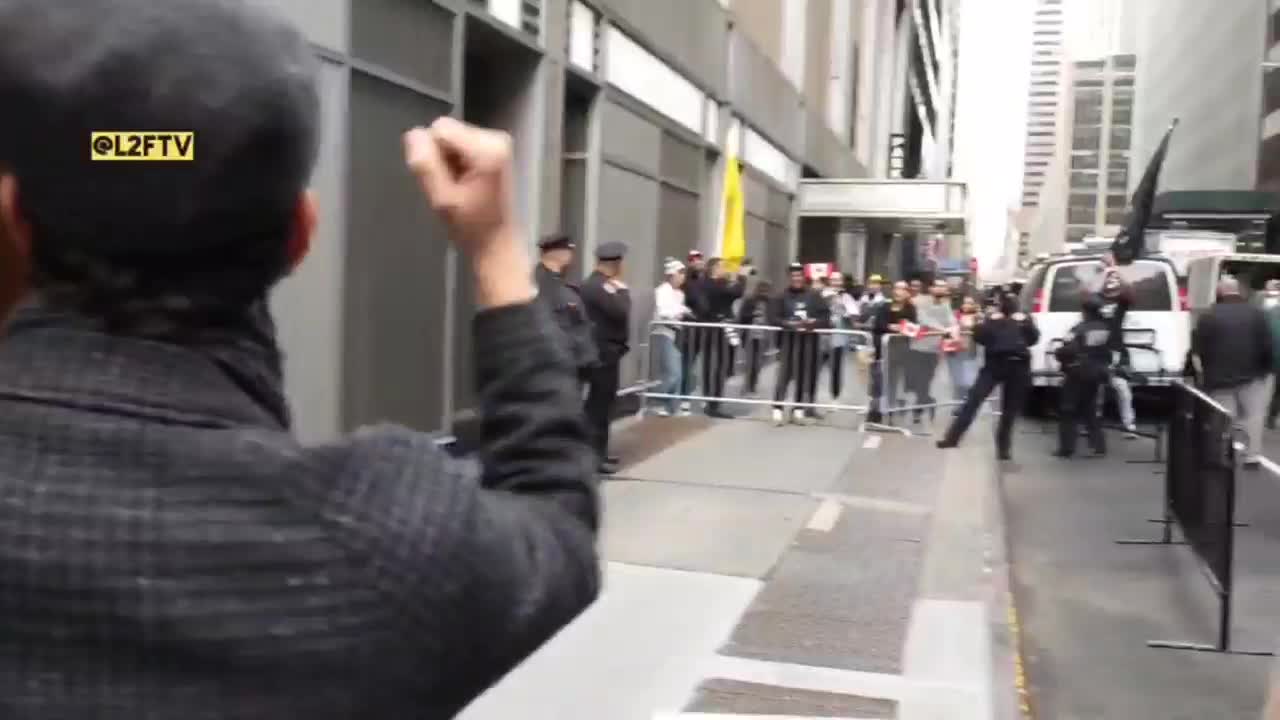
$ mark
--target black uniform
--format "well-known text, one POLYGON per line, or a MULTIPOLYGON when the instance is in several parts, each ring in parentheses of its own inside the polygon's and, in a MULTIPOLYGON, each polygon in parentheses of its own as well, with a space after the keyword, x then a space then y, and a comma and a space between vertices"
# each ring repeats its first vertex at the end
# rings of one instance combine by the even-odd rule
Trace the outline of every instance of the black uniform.
POLYGON ((1027 315, 1018 316, 1016 303, 1010 299, 1005 299, 1000 316, 984 318, 974 329, 974 341, 984 348, 984 363, 973 386, 943 439, 938 443, 939 447, 955 447, 974 419, 979 409, 997 386, 1001 388, 1001 411, 996 434, 997 454, 1002 459, 1008 459, 1011 451, 1013 425, 1025 402, 1031 380, 1030 369, 1030 349, 1039 339, 1040 333, 1033 320, 1027 315))
POLYGON ((907 342, 904 336, 896 335, 896 330, 903 321, 915 324, 918 319, 917 308, 910 301, 898 306, 890 299, 871 305, 869 310, 864 307, 864 315, 868 316, 873 334, 874 360, 869 376, 870 384, 869 392, 872 408, 867 420, 877 423, 882 422, 884 410, 892 412, 899 396, 898 392, 905 380, 907 342))
MULTIPOLYGON (((697 389, 698 374, 694 371, 705 344, 702 327, 685 327, 679 334, 679 347, 681 352, 682 376, 680 395, 692 395, 697 389)), ((705 274, 691 267, 687 270, 684 288, 686 306, 693 312, 693 319, 697 321, 706 315, 708 310, 705 298, 705 274)), ((705 391, 705 377, 702 384, 705 391)))
POLYGON ((1075 451, 1079 424, 1083 423, 1087 429, 1091 446, 1096 454, 1105 454, 1106 447, 1096 400, 1099 390, 1107 380, 1112 357, 1112 323, 1100 315, 1101 304, 1094 300, 1085 307, 1085 320, 1074 327, 1065 342, 1055 353, 1064 372, 1064 384, 1061 395, 1058 457, 1071 457, 1075 451))
POLYGON ((563 333, 567 341, 571 357, 581 380, 586 381, 592 368, 597 364, 598 354, 590 323, 578 288, 567 283, 562 274, 552 271, 540 262, 535 271, 539 300, 547 306, 556 325, 563 333))
MULTIPOLYGON (((620 385, 619 363, 629 350, 631 297, 628 290, 606 287, 608 278, 598 270, 588 277, 582 288, 582 295, 593 329, 593 333, 598 352, 598 362, 589 375, 586 413, 595 448, 603 464, 609 459, 607 453, 612 410, 620 385)), ((619 243, 605 243, 597 253, 601 260, 621 259, 626 249, 619 243)))
POLYGON ((813 402, 816 385, 810 376, 818 371, 819 335, 811 330, 829 327, 830 310, 828 305, 818 292, 808 287, 796 288, 787 287, 773 304, 774 317, 771 323, 785 328, 780 337, 780 348, 781 362, 775 390, 775 408, 781 409, 788 385, 794 380, 796 387, 794 396, 796 403, 813 402))
MULTIPOLYGON (((702 361, 701 365, 704 394, 709 397, 718 398, 723 396, 725 382, 731 374, 733 353, 724 329, 713 327, 699 328, 697 341, 702 361)), ((733 323, 733 302, 742 297, 745 285, 739 278, 724 277, 718 280, 705 276, 699 279, 697 287, 694 291, 695 305, 691 306, 698 321, 705 323, 733 323)), ((707 413, 714 416, 722 415, 720 403, 712 401, 707 404, 707 413)))

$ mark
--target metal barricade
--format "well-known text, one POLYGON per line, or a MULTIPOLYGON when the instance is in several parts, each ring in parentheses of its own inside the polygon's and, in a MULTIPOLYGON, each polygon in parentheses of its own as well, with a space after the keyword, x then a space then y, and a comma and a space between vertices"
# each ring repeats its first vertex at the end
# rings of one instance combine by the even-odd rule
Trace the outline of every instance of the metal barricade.
POLYGON ((667 414, 690 414, 697 406, 713 414, 727 407, 771 407, 775 409, 866 413, 868 404, 855 401, 859 365, 863 365, 862 348, 870 348, 871 333, 861 330, 829 329, 798 330, 776 326, 675 321, 653 321, 650 325, 650 350, 644 374, 643 410, 667 414))
POLYGON ((1149 641, 1148 647, 1249 655, 1273 655, 1270 651, 1239 650, 1232 646, 1232 610, 1235 570, 1234 564, 1235 530, 1243 525, 1236 521, 1237 479, 1243 445, 1239 440, 1234 415, 1202 391, 1180 381, 1174 383, 1175 409, 1168 426, 1169 449, 1164 476, 1162 504, 1164 529, 1159 540, 1120 540, 1123 545, 1185 545, 1189 547, 1218 600, 1217 632, 1214 644, 1162 641, 1149 641), (1175 542, 1173 532, 1176 525, 1185 541, 1175 542))
POLYGON ((912 347, 916 339, 893 331, 880 337, 880 353, 875 353, 875 335, 866 329, 822 329, 798 330, 775 326, 654 320, 650 325, 649 352, 644 372, 642 411, 668 415, 704 412, 713 415, 728 415, 727 408, 770 409, 813 416, 822 411, 863 414, 875 421, 869 424, 902 432, 899 421, 907 412, 919 425, 925 416, 935 419, 939 408, 956 408, 964 403, 964 391, 975 381, 981 357, 972 353, 960 364, 939 350, 923 351, 912 347))

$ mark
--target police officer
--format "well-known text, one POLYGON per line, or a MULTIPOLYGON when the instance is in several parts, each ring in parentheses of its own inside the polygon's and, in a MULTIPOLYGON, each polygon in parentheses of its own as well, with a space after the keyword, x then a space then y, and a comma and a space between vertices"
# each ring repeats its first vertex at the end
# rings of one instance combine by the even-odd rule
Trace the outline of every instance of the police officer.
POLYGON ((593 328, 593 334, 598 352, 598 362, 589 372, 586 414, 599 459, 599 470, 601 474, 611 475, 617 472, 619 459, 608 454, 609 432, 613 409, 620 383, 619 368, 620 360, 629 352, 629 340, 631 300, 628 287, 622 280, 622 262, 628 247, 622 242, 606 242, 597 247, 597 266, 582 286, 582 297, 593 328))
POLYGON ((1001 410, 996 433, 997 454, 1000 460, 1011 460, 1012 433, 1015 420, 1024 405, 1031 380, 1030 369, 1030 349, 1039 340, 1040 332, 1031 318, 1019 310, 1017 296, 1007 292, 1000 300, 1000 307, 976 325, 974 331, 974 341, 984 349, 984 364, 962 407, 942 439, 936 444, 940 448, 954 448, 974 420, 980 407, 998 385, 1001 390, 1001 410))
POLYGON ((1113 352, 1111 339, 1113 332, 1111 322, 1103 316, 1103 306, 1098 297, 1089 297, 1083 302, 1082 311, 1083 321, 1075 326, 1055 353, 1065 375, 1059 424, 1059 446, 1054 456, 1068 458, 1074 456, 1079 422, 1085 425, 1095 455, 1105 455, 1106 448, 1096 401, 1099 391, 1107 380, 1113 352))
POLYGON ((590 371, 596 364, 598 355, 590 324, 578 288, 574 285, 566 282, 565 273, 573 260, 575 245, 566 234, 553 234, 543 237, 538 244, 541 254, 540 261, 535 270, 535 277, 539 300, 548 307, 556 324, 566 336, 571 357, 579 371, 579 376, 584 384, 588 380, 590 371))

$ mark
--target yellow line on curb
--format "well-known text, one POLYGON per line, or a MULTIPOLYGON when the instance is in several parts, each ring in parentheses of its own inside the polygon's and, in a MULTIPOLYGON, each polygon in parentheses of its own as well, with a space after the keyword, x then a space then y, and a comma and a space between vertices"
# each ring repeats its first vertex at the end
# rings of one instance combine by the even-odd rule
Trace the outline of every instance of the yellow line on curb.
POLYGON ((1035 716, 1032 706, 1029 685, 1027 678, 1023 656, 1021 630, 1017 611, 1012 592, 1008 591, 1008 621, 1011 632, 1014 651, 1014 661, 1015 683, 1019 699, 1019 706, 1023 717, 1027 720, 1034 720, 1035 716))

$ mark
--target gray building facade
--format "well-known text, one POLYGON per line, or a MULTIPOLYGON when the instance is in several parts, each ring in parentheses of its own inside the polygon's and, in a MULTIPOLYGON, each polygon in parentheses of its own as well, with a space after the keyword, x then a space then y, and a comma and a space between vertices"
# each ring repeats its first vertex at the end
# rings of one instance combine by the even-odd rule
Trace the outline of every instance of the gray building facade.
MULTIPOLYGON (((515 140, 517 206, 531 246, 539 234, 563 229, 575 238, 584 259, 603 241, 622 240, 631 246, 626 272, 635 297, 633 351, 624 370, 624 386, 640 380, 653 290, 663 257, 718 250, 725 157, 744 161, 748 252, 767 275, 780 276, 797 249, 793 196, 800 176, 839 177, 866 175, 851 146, 854 129, 833 130, 831 119, 856 117, 852 106, 839 112, 804 91, 823 86, 822 56, 849 59, 831 48, 845 35, 832 30, 832 2, 805 8, 807 33, 829 36, 821 48, 801 46, 813 79, 793 83, 777 61, 736 28, 734 8, 711 0, 250 0, 284 14, 306 33, 320 57, 324 120, 321 158, 312 182, 323 209, 313 255, 274 293, 273 304, 286 357, 287 389, 301 438, 318 442, 368 422, 393 421, 424 430, 448 430, 456 416, 474 406, 469 319, 474 310, 465 269, 403 168, 399 135, 406 129, 446 114, 511 132, 515 140)), ((851 106, 852 91, 835 100, 851 106)), ((584 260, 574 272, 584 274, 591 264, 584 260)), ((853 12, 834 13, 852 24, 853 12)))

